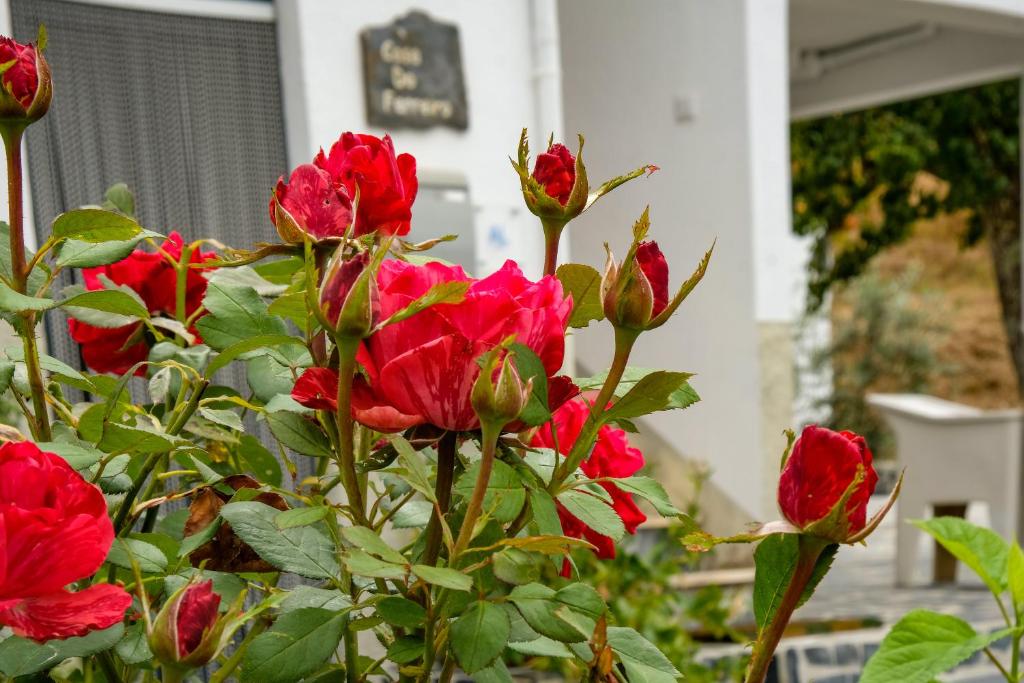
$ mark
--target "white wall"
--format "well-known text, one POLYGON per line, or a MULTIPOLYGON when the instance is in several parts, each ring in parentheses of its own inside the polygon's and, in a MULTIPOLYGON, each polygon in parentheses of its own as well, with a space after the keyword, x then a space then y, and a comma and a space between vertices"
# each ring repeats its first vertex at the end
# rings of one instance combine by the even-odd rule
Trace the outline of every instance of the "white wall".
MULTIPOLYGON (((363 3, 338 2, 334 0, 276 0, 290 158, 293 164, 307 162, 321 145, 326 148, 345 130, 384 133, 366 123, 359 32, 365 27, 385 24, 415 7, 442 21, 459 25, 469 111, 469 128, 465 132, 435 127, 427 131, 391 130, 397 150, 414 154, 422 171, 456 171, 466 175, 474 208, 479 268, 482 272, 498 266, 507 258, 516 258, 532 276, 541 272, 543 240, 538 222, 523 206, 517 178, 507 158, 514 154, 522 127, 534 128, 540 115, 534 101, 533 65, 531 59, 530 4, 525 2, 483 3, 470 0, 425 0, 413 3, 400 0, 379 0, 363 3)), ((547 132, 534 131, 535 140, 546 139, 547 132)), ((437 235, 445 234, 446 226, 438 226, 437 235)))
MULTIPOLYGON (((674 287, 684 280, 715 236, 719 241, 706 278, 667 325, 640 338, 634 364, 698 372, 693 382, 704 401, 683 412, 657 414, 646 422, 685 456, 709 461, 715 482, 756 518, 775 514, 763 493, 768 474, 762 452, 758 314, 786 316, 771 297, 759 304, 756 283, 769 284, 788 267, 774 251, 772 241, 785 234, 788 216, 786 117, 785 36, 785 3, 777 0, 655 0, 628 4, 607 0, 561 0, 560 5, 566 131, 586 133, 588 174, 595 182, 650 161, 663 170, 617 190, 571 228, 574 259, 600 267, 603 261, 602 241, 609 241, 620 256, 628 245, 631 223, 650 202, 653 233, 670 261, 674 287), (676 122, 675 99, 688 97, 697 107, 691 121, 676 122), (762 228, 767 256, 754 258, 762 228), (752 70, 765 81, 751 81, 752 70), (758 48, 748 52, 748 39, 758 48)), ((604 327, 578 335, 579 361, 591 370, 605 365, 609 356, 609 334, 604 327)))

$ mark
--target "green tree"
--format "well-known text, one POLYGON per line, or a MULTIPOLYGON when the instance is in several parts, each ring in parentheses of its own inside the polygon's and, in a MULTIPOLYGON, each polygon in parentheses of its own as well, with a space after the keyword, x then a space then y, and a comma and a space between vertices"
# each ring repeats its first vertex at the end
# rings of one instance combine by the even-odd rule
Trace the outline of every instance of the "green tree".
POLYGON ((860 111, 797 123, 792 126, 792 170, 794 201, 794 231, 814 238, 809 281, 809 307, 817 310, 832 285, 856 277, 879 251, 908 237, 915 221, 942 213, 969 210, 969 227, 963 239, 967 245, 986 238, 993 260, 1003 320, 1019 386, 1024 388, 1024 335, 1021 330, 1020 184, 1019 132, 1020 88, 1016 79, 860 111), (939 189, 921 187, 921 174, 929 174, 943 181, 939 189))

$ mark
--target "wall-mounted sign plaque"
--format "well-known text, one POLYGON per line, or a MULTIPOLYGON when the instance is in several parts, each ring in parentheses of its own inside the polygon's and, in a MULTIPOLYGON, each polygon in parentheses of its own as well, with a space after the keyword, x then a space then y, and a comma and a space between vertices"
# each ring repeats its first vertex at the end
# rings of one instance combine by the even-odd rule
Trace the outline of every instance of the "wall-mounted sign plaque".
POLYGON ((366 28, 361 34, 367 113, 369 124, 386 128, 407 127, 420 128, 447 126, 462 130, 468 127, 468 115, 458 30, 455 25, 435 21, 421 11, 413 11, 386 26, 366 28))

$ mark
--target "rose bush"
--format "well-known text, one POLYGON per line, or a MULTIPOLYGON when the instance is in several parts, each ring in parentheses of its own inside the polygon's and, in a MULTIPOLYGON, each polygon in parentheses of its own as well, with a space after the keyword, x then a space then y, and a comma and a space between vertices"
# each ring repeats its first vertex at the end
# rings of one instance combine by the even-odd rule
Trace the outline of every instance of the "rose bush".
POLYGON ((8 249, 0 250, 0 311, 20 338, 0 354, 0 391, 15 399, 24 423, 3 428, 0 450, 0 625, 0 674, 94 681, 183 681, 201 666, 210 682, 284 683, 336 680, 452 681, 458 669, 475 680, 511 681, 508 663, 555 657, 583 681, 672 681, 678 669, 634 629, 616 624, 602 597, 567 559, 575 551, 613 557, 616 543, 655 513, 675 520, 687 546, 705 549, 719 542, 758 542, 756 591, 782 596, 760 621, 748 679, 760 682, 791 613, 824 572, 814 570, 839 544, 860 542, 877 524, 881 514, 865 521, 864 501, 875 482, 864 442, 811 428, 793 449, 778 498, 787 519, 735 537, 711 538, 674 507, 626 436, 650 412, 686 409, 699 400, 686 372, 630 366, 636 339, 664 324, 704 276, 711 253, 671 297, 668 263, 652 239, 647 210, 634 226, 621 263, 609 256, 603 277, 591 264, 558 263, 558 238, 567 225, 607 193, 656 169, 648 164, 591 189, 581 154, 552 143, 531 168, 525 130, 514 162, 527 208, 539 217, 546 240, 544 273, 533 279, 511 260, 494 273, 473 276, 400 239, 410 230, 417 187, 415 158, 397 153, 391 138, 350 132, 269 187, 269 216, 282 240, 276 244, 233 248, 142 228, 126 187, 112 187, 103 205, 61 213, 34 255, 24 244, 20 151, 22 133, 49 106, 51 82, 40 44, 0 43, 8 59, 1 75, 0 127, 10 168, 8 249), (615 348, 608 369, 592 377, 573 377, 564 365, 567 334, 606 319, 615 348), (64 314, 85 362, 81 370, 39 352, 36 331, 40 321, 64 314), (70 271, 83 283, 56 292, 52 283, 70 271))

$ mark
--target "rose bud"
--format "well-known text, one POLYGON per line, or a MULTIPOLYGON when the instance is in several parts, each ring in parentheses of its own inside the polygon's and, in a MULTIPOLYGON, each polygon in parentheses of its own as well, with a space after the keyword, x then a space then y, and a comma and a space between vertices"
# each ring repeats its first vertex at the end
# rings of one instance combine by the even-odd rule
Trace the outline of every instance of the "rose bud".
POLYGON ((178 670, 186 670, 200 667, 213 660, 219 653, 225 643, 224 630, 227 619, 221 618, 218 612, 221 597, 212 590, 212 580, 200 581, 194 577, 187 584, 170 596, 154 620, 149 637, 149 644, 154 654, 165 667, 178 670))
POLYGON ((334 182, 328 173, 311 164, 303 164, 293 170, 286 184, 284 175, 278 181, 273 191, 269 206, 270 217, 281 238, 287 243, 302 243, 306 235, 315 240, 343 237, 352 221, 352 202, 344 187, 334 182))
POLYGON ((373 269, 369 267, 371 260, 369 252, 361 252, 348 259, 343 259, 343 250, 339 248, 329 265, 323 279, 323 285, 320 292, 320 305, 325 317, 338 335, 351 338, 363 338, 370 332, 379 313, 379 292, 373 269))
POLYGON ((489 424, 499 429, 512 422, 518 417, 527 403, 532 392, 532 378, 523 383, 513 361, 513 353, 507 353, 502 361, 498 360, 499 347, 486 353, 481 359, 481 371, 473 386, 470 398, 472 406, 482 424, 489 424))
POLYGON ((45 35, 41 30, 39 45, 21 44, 8 37, 0 36, 0 96, 0 121, 16 124, 26 125, 39 119, 48 111, 52 97, 52 83, 49 65, 42 54, 42 48, 45 41, 45 35))
MULTIPOLYGON (((838 432, 812 425, 805 428, 785 459, 778 487, 778 504, 785 518, 803 532, 835 542, 850 543, 861 540, 876 527, 888 509, 888 505, 869 522, 866 515, 868 501, 879 479, 872 465, 872 454, 863 437, 848 431, 838 432)), ((889 505, 895 500, 895 491, 889 505)))
POLYGON ((642 241, 649 229, 649 215, 647 208, 634 227, 634 242, 622 263, 616 262, 612 253, 607 247, 607 262, 601 285, 602 304, 605 316, 616 328, 638 333, 642 331, 654 329, 664 324, 704 276, 712 251, 708 251, 693 274, 681 287, 673 299, 669 299, 669 270, 667 262, 657 243, 653 241, 642 241))
POLYGON ((582 213, 587 204, 589 189, 586 171, 582 159, 583 138, 579 135, 579 147, 575 156, 562 144, 549 141, 547 150, 536 158, 532 172, 528 170, 528 146, 525 128, 520 141, 518 162, 513 164, 520 176, 522 193, 529 210, 543 220, 547 232, 559 232, 568 221, 582 213))

